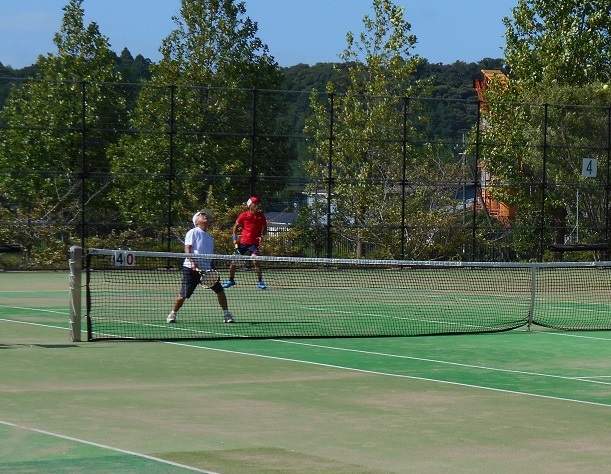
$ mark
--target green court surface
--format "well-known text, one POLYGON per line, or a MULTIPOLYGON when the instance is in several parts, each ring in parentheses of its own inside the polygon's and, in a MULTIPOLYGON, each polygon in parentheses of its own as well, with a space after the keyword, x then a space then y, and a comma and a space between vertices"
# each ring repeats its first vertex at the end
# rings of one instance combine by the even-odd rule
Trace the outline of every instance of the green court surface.
POLYGON ((80 472, 147 473, 153 472, 276 473, 491 473, 590 473, 611 471, 611 332, 566 332, 527 328, 492 334, 418 337, 182 340, 171 342, 104 341, 71 342, 68 327, 68 274, 60 272, 0 272, 0 473, 80 472))

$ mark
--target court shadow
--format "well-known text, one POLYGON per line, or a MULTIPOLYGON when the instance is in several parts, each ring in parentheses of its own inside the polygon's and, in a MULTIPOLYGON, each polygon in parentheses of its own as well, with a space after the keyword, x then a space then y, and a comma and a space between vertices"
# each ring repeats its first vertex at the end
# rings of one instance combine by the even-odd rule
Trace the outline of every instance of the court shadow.
POLYGON ((21 347, 37 347, 49 349, 77 348, 82 346, 75 344, 4 344, 0 343, 0 350, 5 349, 13 349, 21 347))
POLYGON ((32 346, 50 349, 75 348, 79 348, 80 346, 81 345, 73 344, 32 344, 32 346))

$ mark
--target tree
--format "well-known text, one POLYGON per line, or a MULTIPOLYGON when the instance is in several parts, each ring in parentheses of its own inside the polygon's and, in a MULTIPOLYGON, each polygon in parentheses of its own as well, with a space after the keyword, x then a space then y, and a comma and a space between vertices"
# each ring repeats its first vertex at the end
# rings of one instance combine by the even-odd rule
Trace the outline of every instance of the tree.
POLYGON ((477 63, 466 63, 459 61, 447 65, 439 64, 431 64, 425 61, 419 67, 415 77, 424 79, 431 78, 431 96, 432 100, 427 103, 429 120, 427 124, 427 140, 432 141, 452 141, 456 143, 462 143, 466 134, 476 121, 476 109, 473 105, 475 97, 473 86, 473 78, 479 76, 482 69, 502 69, 504 65, 504 60, 485 58, 477 63))
MULTIPOLYGON (((388 0, 373 0, 373 16, 366 15, 363 20, 364 30, 357 38, 351 31, 347 35, 347 47, 341 56, 347 66, 348 84, 345 93, 339 93, 333 83, 328 84, 325 96, 314 91, 310 99, 314 114, 305 131, 314 134, 312 158, 306 169, 316 186, 309 190, 314 195, 326 193, 327 206, 318 209, 319 214, 332 210, 332 225, 337 235, 350 241, 358 258, 364 255, 366 241, 381 247, 380 256, 395 257, 400 253, 398 244, 402 238, 400 233, 388 231, 388 225, 401 229, 407 227, 416 229, 431 222, 432 214, 421 209, 438 209, 442 198, 438 193, 442 188, 427 185, 438 182, 434 154, 432 160, 420 160, 423 154, 430 152, 430 147, 413 145, 419 138, 411 117, 417 116, 418 105, 409 103, 410 96, 426 93, 427 83, 414 80, 413 76, 423 59, 411 53, 417 40, 410 32, 411 26, 404 18, 404 10, 388 0), (402 201, 407 198, 407 222, 402 222, 402 201)), ((425 238, 415 232, 407 237, 414 241, 420 241, 425 238)), ((317 218, 319 222, 325 219, 324 214, 317 218)), ((412 244, 410 252, 417 248, 412 244)))
POLYGON ((120 55, 117 58, 117 67, 124 81, 131 83, 137 83, 144 79, 151 79, 150 69, 153 62, 149 59, 145 59, 140 53, 134 58, 128 49, 124 48, 120 55))
POLYGON ((510 69, 509 82, 497 81, 490 84, 485 107, 480 161, 494 179, 487 191, 496 199, 517 207, 518 213, 514 223, 514 244, 522 258, 542 258, 543 243, 563 243, 570 238, 570 227, 577 221, 590 230, 581 233, 581 238, 593 240, 604 238, 598 229, 605 220, 607 198, 599 182, 581 176, 582 158, 597 157, 603 164, 607 159, 604 150, 608 140, 608 107, 610 95, 599 81, 607 81, 611 57, 610 19, 608 13, 611 2, 597 0, 556 2, 549 0, 520 0, 512 12, 514 17, 503 19, 507 29, 506 61, 510 69), (554 230, 544 236, 540 234, 545 226, 554 230), (580 204, 576 205, 576 193, 582 190, 580 204))
POLYGON ((278 89, 283 81, 282 71, 257 35, 257 24, 246 16, 245 3, 232 0, 182 0, 180 15, 174 18, 177 27, 162 43, 160 50, 163 56, 160 62, 152 67, 152 79, 142 86, 130 126, 139 133, 125 138, 113 152, 113 168, 117 175, 116 203, 121 208, 125 221, 164 222, 183 220, 199 207, 206 205, 218 212, 237 202, 243 202, 250 192, 271 193, 278 187, 270 179, 287 174, 290 155, 280 141, 269 138, 280 131, 276 118, 282 112, 282 103, 263 89, 278 89), (251 181, 240 181, 237 177, 251 174, 251 181))
POLYGON ((524 83, 528 87, 541 87, 542 84, 577 85, 609 80, 609 71, 611 67, 611 23, 609 14, 611 7, 610 0, 564 0, 560 2, 552 0, 519 0, 517 6, 512 9, 513 18, 506 17, 503 21, 506 28, 506 41, 505 54, 507 63, 511 69, 512 80, 524 83))
POLYGON ((104 199, 108 186, 108 164, 105 153, 107 143, 113 139, 104 130, 120 127, 126 117, 124 101, 108 83, 120 81, 120 75, 115 71, 114 54, 109 47, 108 39, 101 34, 96 23, 84 24, 84 12, 81 0, 72 0, 63 8, 64 14, 60 31, 53 36, 58 53, 39 56, 36 66, 39 71, 35 79, 14 87, 0 115, 6 127, 0 145, 0 186, 4 199, 15 204, 22 218, 65 223, 77 222, 84 204, 99 214, 112 212, 104 199), (97 182, 86 180, 94 174, 101 177, 97 182))

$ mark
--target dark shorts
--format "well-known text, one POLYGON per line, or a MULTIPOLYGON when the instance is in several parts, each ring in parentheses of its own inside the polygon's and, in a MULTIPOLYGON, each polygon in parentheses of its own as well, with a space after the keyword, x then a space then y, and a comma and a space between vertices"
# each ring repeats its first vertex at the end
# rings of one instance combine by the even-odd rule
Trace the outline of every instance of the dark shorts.
MULTIPOLYGON (((188 299, 194 292, 200 282, 200 276, 199 272, 183 266, 182 269, 183 274, 180 295, 181 296, 188 299)), ((224 291, 220 282, 218 282, 210 288, 216 293, 220 293, 224 291)))
POLYGON ((242 255, 258 255, 259 251, 259 246, 255 244, 251 245, 245 245, 239 244, 237 248, 237 251, 242 255))

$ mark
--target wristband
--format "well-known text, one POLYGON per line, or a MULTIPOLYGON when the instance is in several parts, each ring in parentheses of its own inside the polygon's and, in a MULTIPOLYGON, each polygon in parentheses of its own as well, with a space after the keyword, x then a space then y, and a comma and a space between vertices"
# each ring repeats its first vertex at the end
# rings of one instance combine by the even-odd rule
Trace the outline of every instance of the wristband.
POLYGON ((234 242, 237 241, 237 237, 238 236, 234 235, 233 234, 232 239, 234 242))

